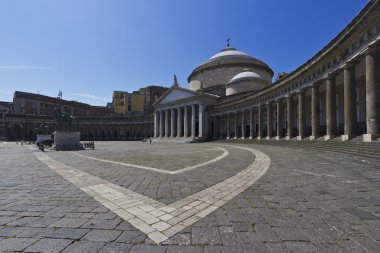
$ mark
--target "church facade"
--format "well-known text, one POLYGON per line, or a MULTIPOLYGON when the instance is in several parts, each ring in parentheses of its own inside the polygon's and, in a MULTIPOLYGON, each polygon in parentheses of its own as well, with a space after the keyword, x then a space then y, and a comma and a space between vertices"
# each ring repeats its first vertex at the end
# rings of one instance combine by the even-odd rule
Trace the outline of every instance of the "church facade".
POLYGON ((363 9, 344 29, 313 57, 289 74, 272 83, 273 71, 266 63, 233 48, 229 45, 194 69, 188 79, 188 88, 180 87, 176 82, 154 105, 154 138, 220 139, 240 138, 259 139, 320 139, 328 140, 338 138, 344 141, 359 137, 368 142, 380 137, 380 0, 371 0, 363 9))

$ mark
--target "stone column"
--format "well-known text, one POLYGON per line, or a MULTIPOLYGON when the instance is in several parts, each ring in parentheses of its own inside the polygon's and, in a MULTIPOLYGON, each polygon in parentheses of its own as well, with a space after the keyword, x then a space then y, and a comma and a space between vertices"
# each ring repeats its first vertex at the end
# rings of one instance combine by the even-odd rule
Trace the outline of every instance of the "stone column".
POLYGON ((238 113, 237 111, 234 115, 234 133, 235 131, 234 135, 234 139, 237 139, 238 137, 238 113))
POLYGON ((326 82, 326 125, 327 123, 326 135, 323 140, 329 140, 333 138, 336 134, 337 125, 336 118, 336 87, 335 80, 336 76, 337 75, 333 74, 327 77, 326 82))
POLYGON ((182 137, 183 132, 182 129, 182 125, 183 121, 182 116, 182 112, 181 107, 178 108, 177 117, 177 138, 178 138, 182 137))
POLYGON ((245 127, 245 111, 243 110, 241 114, 242 115, 241 118, 242 123, 241 124, 241 131, 242 135, 241 139, 244 139, 246 134, 245 127))
POLYGON ((283 137, 282 135, 282 131, 281 131, 283 127, 283 108, 281 104, 281 100, 279 99, 277 102, 277 120, 276 118, 277 124, 277 134, 276 139, 279 140, 283 137))
POLYGON ((286 100, 287 100, 287 134, 286 139, 289 140, 293 138, 294 137, 293 132, 293 114, 294 116, 293 107, 293 100, 291 95, 289 95, 286 100))
POLYGON ((203 123, 204 119, 204 108, 203 104, 199 104, 199 132, 198 137, 204 137, 203 135, 204 121, 203 123))
POLYGON ((168 120, 169 116, 169 110, 165 110, 165 137, 169 137, 169 124, 168 120))
POLYGON ((254 135, 254 110, 252 109, 250 109, 250 137, 248 138, 253 139, 254 135))
POLYGON ((268 103, 267 106, 267 138, 268 140, 272 138, 273 136, 273 114, 272 107, 270 103, 268 103))
POLYGON ((185 138, 188 137, 189 134, 188 129, 188 109, 186 105, 184 108, 184 136, 185 138))
POLYGON ((226 126, 226 135, 227 133, 226 139, 230 139, 230 113, 227 113, 226 126))
POLYGON ((191 123, 191 137, 194 138, 195 138, 195 126, 196 128, 195 123, 195 104, 193 104, 191 108, 192 108, 191 123))
POLYGON ((380 53, 377 48, 375 49, 371 49, 367 54, 365 59, 366 67, 366 126, 367 130, 365 135, 363 135, 363 142, 370 142, 374 140, 380 136, 380 53))
POLYGON ((350 64, 344 69, 344 134, 342 137, 342 141, 346 141, 351 139, 355 136, 356 132, 356 96, 355 73, 355 69, 354 65, 350 64))
POLYGON ((175 136, 175 131, 176 133, 175 128, 175 109, 171 109, 171 137, 174 138, 175 136))
POLYGON ((263 108, 261 105, 258 109, 258 138, 256 139, 260 139, 259 140, 263 138, 263 108))
POLYGON ((213 139, 217 139, 217 134, 218 130, 216 129, 218 129, 217 124, 217 116, 213 116, 213 124, 214 122, 213 127, 213 139))
POLYGON ((158 118, 158 114, 157 116, 158 112, 156 110, 154 113, 154 136, 155 138, 159 136, 158 135, 159 130, 158 129, 159 125, 158 118))
POLYGON ((298 123, 299 135, 297 136, 297 140, 301 140, 304 138, 305 138, 306 125, 305 110, 305 92, 302 90, 298 92, 298 123))
POLYGON ((219 126, 219 139, 222 139, 223 137, 223 115, 219 115, 219 122, 218 120, 219 126))
MULTIPOLYGON (((164 131, 163 127, 164 123, 163 119, 164 115, 163 117, 163 111, 161 110, 159 111, 160 115, 160 124, 159 137, 163 138, 161 137, 165 136, 163 135, 164 131)), ((130 137, 132 134, 133 133, 130 133, 130 137)))
POLYGON ((319 138, 320 134, 320 100, 319 87, 319 83, 314 83, 311 88, 312 96, 311 106, 312 116, 312 120, 311 118, 312 124, 312 136, 310 136, 310 140, 313 140, 319 138))

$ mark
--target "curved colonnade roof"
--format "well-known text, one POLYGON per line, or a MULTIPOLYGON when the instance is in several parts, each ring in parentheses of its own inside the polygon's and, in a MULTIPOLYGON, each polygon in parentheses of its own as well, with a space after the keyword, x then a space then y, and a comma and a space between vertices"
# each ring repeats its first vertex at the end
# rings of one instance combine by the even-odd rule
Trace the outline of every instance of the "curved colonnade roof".
POLYGON ((286 84, 297 78, 307 71, 310 68, 314 66, 324 58, 330 54, 340 46, 344 43, 344 40, 350 37, 357 29, 357 27, 364 23, 364 20, 368 19, 371 13, 375 12, 380 9, 380 0, 375 0, 373 1, 369 1, 367 5, 362 9, 358 15, 354 17, 352 21, 337 35, 325 46, 316 54, 285 77, 274 83, 257 91, 248 92, 243 94, 236 94, 229 97, 221 98, 221 101, 215 107, 221 107, 239 104, 244 100, 249 100, 253 98, 265 95, 273 90, 286 84))

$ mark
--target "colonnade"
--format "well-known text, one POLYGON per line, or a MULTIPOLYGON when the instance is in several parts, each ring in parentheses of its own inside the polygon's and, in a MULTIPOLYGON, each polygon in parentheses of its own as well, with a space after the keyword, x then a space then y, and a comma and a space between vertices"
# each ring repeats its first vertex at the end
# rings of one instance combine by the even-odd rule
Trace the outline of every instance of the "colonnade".
POLYGON ((154 135, 157 139, 159 137, 174 138, 186 137, 197 138, 204 138, 205 114, 205 109, 203 103, 198 104, 183 105, 175 108, 161 109, 155 111, 154 116, 155 127, 154 131, 154 135))
POLYGON ((323 137, 326 141, 339 136, 343 142, 362 134, 364 142, 380 137, 380 56, 379 49, 370 49, 365 55, 364 63, 365 71, 364 91, 360 99, 357 94, 357 78, 355 74, 355 67, 360 61, 354 61, 347 63, 337 72, 331 73, 324 78, 314 82, 309 85, 275 100, 249 108, 223 113, 216 113, 210 116, 209 120, 211 128, 208 138, 242 138, 273 139, 294 139, 301 140, 308 137, 312 140, 323 137), (358 130, 358 109, 365 118, 365 130, 358 130), (337 74, 343 75, 343 89, 337 90, 337 74), (325 88, 323 94, 325 99, 321 100, 321 85, 325 88), (306 93, 310 94, 306 103, 306 93), (247 115, 250 115, 247 123, 247 115))

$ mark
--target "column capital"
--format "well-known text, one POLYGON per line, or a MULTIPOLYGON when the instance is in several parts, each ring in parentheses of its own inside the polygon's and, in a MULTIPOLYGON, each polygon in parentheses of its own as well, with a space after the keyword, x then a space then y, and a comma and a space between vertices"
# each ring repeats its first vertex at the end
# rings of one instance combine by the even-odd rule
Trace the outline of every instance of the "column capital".
POLYGON ((375 53, 379 53, 380 51, 380 46, 378 45, 370 45, 366 50, 364 53, 366 55, 364 56, 373 54, 375 53))
POLYGON ((337 72, 331 72, 327 75, 326 80, 330 80, 335 79, 338 74, 337 72))
POLYGON ((350 70, 354 68, 355 68, 355 67, 359 62, 360 61, 356 59, 352 59, 354 60, 347 61, 343 67, 344 70, 350 70))

